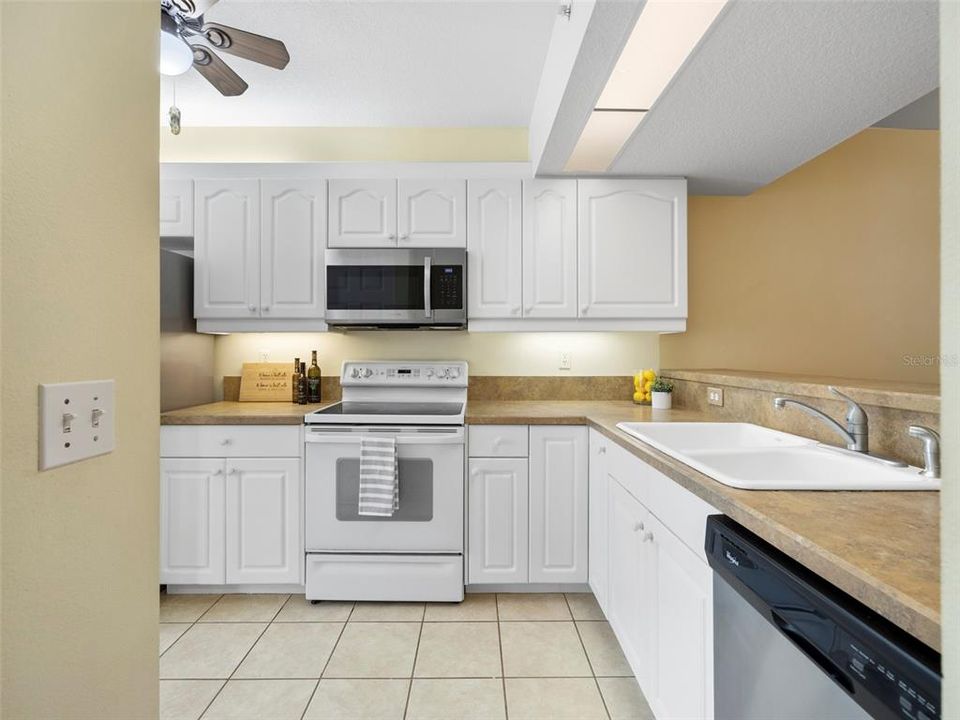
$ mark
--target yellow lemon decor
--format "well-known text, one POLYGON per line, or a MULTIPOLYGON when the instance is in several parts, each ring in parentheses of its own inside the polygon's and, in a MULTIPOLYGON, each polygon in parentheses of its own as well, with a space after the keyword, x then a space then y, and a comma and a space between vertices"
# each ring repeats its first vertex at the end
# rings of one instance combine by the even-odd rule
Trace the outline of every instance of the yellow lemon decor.
POLYGON ((657 378, 656 372, 652 369, 644 369, 635 374, 633 380, 634 389, 633 398, 635 404, 650 405, 652 397, 652 387, 657 378))

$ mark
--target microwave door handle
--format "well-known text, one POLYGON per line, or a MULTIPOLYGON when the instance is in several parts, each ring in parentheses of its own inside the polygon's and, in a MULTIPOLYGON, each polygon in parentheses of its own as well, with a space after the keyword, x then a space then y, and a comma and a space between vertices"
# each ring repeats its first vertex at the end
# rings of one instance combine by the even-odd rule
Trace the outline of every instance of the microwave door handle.
POLYGON ((424 258, 424 309, 425 317, 430 318, 432 313, 430 288, 431 282, 431 258, 428 256, 424 258))

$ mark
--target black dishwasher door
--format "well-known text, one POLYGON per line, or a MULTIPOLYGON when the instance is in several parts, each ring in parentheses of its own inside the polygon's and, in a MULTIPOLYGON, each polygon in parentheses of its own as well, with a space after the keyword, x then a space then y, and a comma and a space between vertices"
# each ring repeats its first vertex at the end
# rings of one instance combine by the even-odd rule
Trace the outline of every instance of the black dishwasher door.
POLYGON ((802 717, 805 711, 854 718, 858 710, 830 686, 835 686, 871 717, 886 720, 936 720, 941 717, 940 655, 724 515, 709 517, 704 549, 715 574, 715 684, 717 720, 730 720, 751 716, 802 717), (774 657, 789 658, 797 650, 821 671, 807 674, 824 679, 820 685, 801 685, 799 674, 793 685, 785 662, 772 662, 774 657), (782 686, 778 697, 762 711, 755 701, 764 691, 750 683, 762 683, 765 675, 768 683, 782 686), (739 641, 745 637, 774 638, 766 652, 754 642, 749 653, 739 641), (825 713, 819 690, 825 688, 837 699, 825 713), (768 627, 750 626, 750 622, 766 623, 768 627), (750 613, 743 600, 757 612, 750 613))

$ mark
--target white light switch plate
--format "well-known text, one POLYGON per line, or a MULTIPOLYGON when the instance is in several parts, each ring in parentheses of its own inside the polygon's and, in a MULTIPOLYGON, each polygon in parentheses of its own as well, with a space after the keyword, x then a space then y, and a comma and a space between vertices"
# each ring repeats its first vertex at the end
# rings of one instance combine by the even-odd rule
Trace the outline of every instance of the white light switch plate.
POLYGON ((723 406, 724 402, 723 388, 707 387, 707 398, 708 404, 718 406, 723 406))
POLYGON ((39 468, 43 470, 112 452, 115 446, 114 429, 114 380, 104 380, 40 385, 40 433, 39 468))

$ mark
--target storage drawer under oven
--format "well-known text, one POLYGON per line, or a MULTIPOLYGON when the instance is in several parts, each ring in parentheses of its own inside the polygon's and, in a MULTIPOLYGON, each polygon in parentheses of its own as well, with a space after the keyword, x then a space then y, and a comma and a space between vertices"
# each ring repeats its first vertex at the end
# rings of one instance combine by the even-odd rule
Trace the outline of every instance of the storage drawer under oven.
POLYGON ((459 602, 464 598, 463 560, 461 555, 398 555, 307 554, 306 563, 306 598, 312 600, 459 602))

